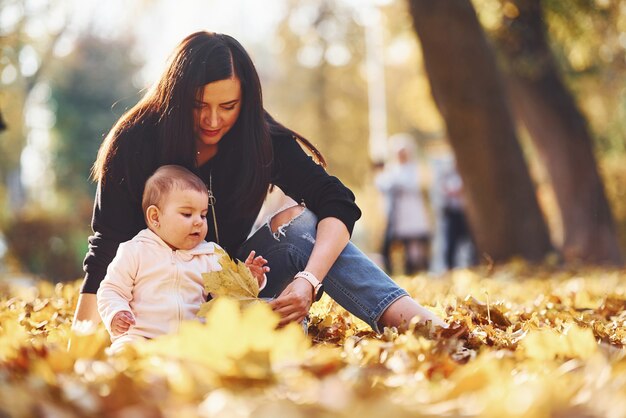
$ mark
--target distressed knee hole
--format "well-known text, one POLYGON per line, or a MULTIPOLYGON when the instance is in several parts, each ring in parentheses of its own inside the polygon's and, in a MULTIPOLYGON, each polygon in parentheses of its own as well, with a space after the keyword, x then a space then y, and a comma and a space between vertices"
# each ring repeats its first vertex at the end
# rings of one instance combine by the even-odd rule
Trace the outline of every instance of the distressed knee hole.
POLYGON ((270 228, 273 234, 281 233, 282 228, 284 228, 299 215, 305 210, 302 206, 293 206, 278 213, 271 218, 270 224, 270 228))

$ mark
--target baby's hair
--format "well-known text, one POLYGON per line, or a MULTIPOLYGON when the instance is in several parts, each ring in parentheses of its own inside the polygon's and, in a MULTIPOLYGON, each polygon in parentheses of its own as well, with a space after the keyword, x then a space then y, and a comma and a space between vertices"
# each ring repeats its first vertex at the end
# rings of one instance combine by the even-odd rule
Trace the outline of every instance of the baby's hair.
POLYGON ((206 185, 200 178, 184 167, 176 165, 166 165, 158 168, 148 179, 145 184, 142 200, 142 207, 144 215, 148 207, 152 205, 159 207, 168 193, 175 189, 180 190, 193 190, 204 193, 208 195, 208 191, 206 185))

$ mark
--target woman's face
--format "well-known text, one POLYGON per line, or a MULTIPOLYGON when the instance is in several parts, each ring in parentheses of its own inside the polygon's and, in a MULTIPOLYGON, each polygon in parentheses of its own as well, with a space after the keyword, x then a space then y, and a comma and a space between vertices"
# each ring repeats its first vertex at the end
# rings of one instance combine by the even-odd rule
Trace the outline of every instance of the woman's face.
POLYGON ((198 142, 198 151, 203 152, 203 150, 212 156, 217 152, 217 144, 221 139, 232 127, 236 122, 239 115, 242 103, 241 84, 237 77, 217 81, 207 84, 199 89, 194 106, 194 126, 196 138, 198 142))

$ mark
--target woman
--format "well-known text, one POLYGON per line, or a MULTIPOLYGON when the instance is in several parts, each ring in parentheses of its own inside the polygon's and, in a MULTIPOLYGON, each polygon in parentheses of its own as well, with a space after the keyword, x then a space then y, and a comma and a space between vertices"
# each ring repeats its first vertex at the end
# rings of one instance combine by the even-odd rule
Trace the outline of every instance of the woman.
POLYGON ((414 274, 420 270, 428 269, 430 233, 430 223, 421 190, 420 169, 415 153, 413 140, 409 135, 400 133, 388 138, 395 156, 375 178, 375 184, 382 193, 386 204, 387 224, 382 251, 385 267, 388 272, 392 271, 391 253, 392 247, 396 244, 401 244, 403 248, 405 265, 405 274, 414 274))
POLYGON ((129 111, 115 125, 101 146, 93 171, 98 184, 92 223, 94 233, 89 239, 89 249, 84 264, 86 275, 79 299, 75 320, 98 320, 95 294, 119 245, 146 227, 141 209, 141 196, 145 181, 160 165, 180 164, 199 175, 208 186, 211 206, 207 239, 217 242, 233 256, 240 258, 252 249, 267 259, 271 270, 262 297, 277 297, 270 304, 281 317, 281 325, 303 320, 315 298, 321 296, 321 281, 326 292, 349 311, 367 322, 379 333, 382 326, 401 326, 416 316, 442 326, 442 321, 413 300, 348 241, 360 213, 351 191, 307 156, 300 146, 298 140, 324 164, 323 156, 308 141, 275 121, 263 108, 260 82, 252 61, 241 45, 230 36, 199 31, 184 39, 175 51, 158 83, 129 111), (270 185, 277 186, 301 205, 290 207, 278 213, 246 240, 270 185))

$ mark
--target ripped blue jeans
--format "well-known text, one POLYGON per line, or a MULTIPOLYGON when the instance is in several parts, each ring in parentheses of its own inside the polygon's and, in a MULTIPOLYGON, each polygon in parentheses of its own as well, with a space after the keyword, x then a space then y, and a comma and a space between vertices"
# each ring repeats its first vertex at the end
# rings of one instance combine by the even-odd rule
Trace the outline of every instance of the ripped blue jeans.
MULTIPOLYGON (((343 250, 323 281, 325 292, 342 307, 370 325, 373 330, 380 333, 379 321, 381 316, 390 305, 399 298, 409 294, 400 287, 351 242, 343 250)), ((279 227, 276 232, 272 232, 269 220, 253 233, 241 247, 237 256, 244 260, 251 250, 267 259, 271 270, 267 275, 268 283, 259 296, 272 298, 278 296, 293 279, 294 275, 305 268, 315 242, 317 219, 314 213, 305 208, 302 213, 298 215, 288 223, 279 227)))

